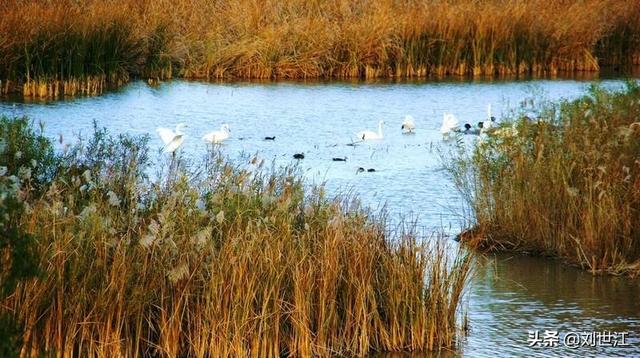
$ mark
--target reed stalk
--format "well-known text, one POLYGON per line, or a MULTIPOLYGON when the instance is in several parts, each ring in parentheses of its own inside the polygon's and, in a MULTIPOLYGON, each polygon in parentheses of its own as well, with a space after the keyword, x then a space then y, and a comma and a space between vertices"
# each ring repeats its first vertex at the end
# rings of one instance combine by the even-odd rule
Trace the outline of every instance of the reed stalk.
POLYGON ((467 199, 477 222, 477 227, 461 237, 472 246, 488 249, 511 250, 557 257, 595 273, 628 274, 634 276, 640 273, 640 151, 640 88, 636 82, 629 82, 624 90, 613 91, 595 87, 578 100, 555 103, 542 102, 526 105, 511 118, 505 119, 505 124, 479 143, 470 156, 463 151, 454 156, 448 167, 458 187, 467 199))
MULTIPOLYGON (((230 163, 213 154, 202 168, 186 167, 179 157, 170 172, 164 169, 154 180, 148 176, 150 161, 145 140, 122 136, 115 138, 98 129, 94 137, 67 150, 44 170, 26 154, 10 164, 0 183, 20 183, 15 192, 6 194, 24 201, 25 209, 9 213, 22 231, 36 238, 39 276, 21 282, 2 302, 2 311, 11 313, 24 329, 21 356, 55 355, 69 357, 200 357, 363 356, 375 351, 424 351, 455 347, 460 340, 460 304, 470 271, 470 256, 449 250, 443 242, 422 241, 407 224, 391 232, 383 214, 375 215, 361 207, 356 198, 344 196, 328 199, 322 187, 308 187, 293 168, 266 168, 257 157, 242 165, 230 163), (33 169, 33 176, 26 176, 26 165, 33 169)), ((28 120, 2 118, 0 128, 13 127, 28 120)), ((12 143, 24 134, 11 129, 7 140, 12 143)), ((3 154, 16 159, 15 148, 3 154)))
POLYGON ((247 0, 176 0, 143 1, 7 0, 0 4, 0 78, 5 84, 1 93, 20 92, 28 96, 53 97, 61 95, 92 94, 126 83, 132 76, 155 82, 168 78, 215 79, 355 78, 448 76, 491 76, 556 74, 562 72, 597 71, 603 66, 627 67, 640 62, 640 4, 634 0, 589 0, 574 2, 557 0, 509 1, 493 0, 477 2, 468 0, 416 2, 385 0, 365 1, 310 1, 296 0, 255 2, 247 0))

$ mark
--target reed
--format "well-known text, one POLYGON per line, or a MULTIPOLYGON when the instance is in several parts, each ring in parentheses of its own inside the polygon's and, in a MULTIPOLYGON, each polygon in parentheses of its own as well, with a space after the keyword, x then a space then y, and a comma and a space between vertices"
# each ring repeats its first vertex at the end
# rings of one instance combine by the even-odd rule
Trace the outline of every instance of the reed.
MULTIPOLYGON (((180 158, 150 179, 149 151, 144 138, 112 137, 98 129, 93 137, 70 148, 52 164, 51 175, 27 176, 25 166, 40 168, 24 153, 0 180, 19 183, 10 195, 26 202, 25 208, 10 214, 22 230, 36 238, 39 277, 21 282, 2 303, 3 311, 11 313, 24 328, 21 356, 58 355, 68 357, 198 357, 363 356, 374 351, 423 351, 454 347, 460 338, 460 304, 470 270, 470 256, 448 250, 442 242, 429 244, 418 238, 409 225, 402 225, 393 233, 386 228, 385 216, 366 212, 353 197, 327 198, 322 187, 308 187, 293 168, 266 168, 256 157, 242 165, 233 165, 213 153, 203 166, 185 166, 180 158)), ((0 127, 23 126, 27 119, 1 119, 0 127)))
POLYGON ((475 247, 514 250, 557 257, 595 273, 629 274, 636 275, 640 272, 640 160, 640 86, 630 81, 624 90, 612 91, 594 87, 583 97, 571 102, 529 104, 518 114, 477 146, 471 156, 460 151, 449 167, 458 186, 468 200, 475 216, 477 227, 463 235, 463 239, 475 247))
POLYGON ((415 2, 387 0, 363 1, 311 1, 295 0, 258 2, 247 0, 177 0, 141 1, 7 0, 0 5, 0 76, 3 92, 17 91, 32 96, 53 96, 68 92, 64 86, 49 83, 74 83, 68 94, 94 93, 125 82, 131 77, 140 77, 154 81, 175 77, 198 79, 243 78, 280 79, 284 78, 411 77, 416 76, 554 74, 559 72, 596 71, 603 65, 622 67, 640 63, 640 4, 633 0, 588 0, 577 2, 557 0, 510 1, 492 0, 479 2, 470 0, 415 2))

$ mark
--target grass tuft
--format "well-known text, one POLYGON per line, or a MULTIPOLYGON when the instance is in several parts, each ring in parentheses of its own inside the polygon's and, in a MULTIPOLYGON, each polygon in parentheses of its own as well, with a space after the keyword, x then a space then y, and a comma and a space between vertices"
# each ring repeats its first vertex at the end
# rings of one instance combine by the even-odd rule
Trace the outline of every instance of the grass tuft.
POLYGON ((636 275, 640 272, 640 159, 640 88, 636 82, 629 82, 624 90, 615 91, 594 87, 583 97, 573 101, 535 105, 513 118, 478 144, 470 157, 462 152, 450 163, 450 170, 456 183, 468 200, 479 226, 462 237, 473 246, 523 251, 558 257, 596 273, 602 272, 636 275))
MULTIPOLYGON (((35 238, 39 277, 21 282, 3 301, 2 310, 11 314, 24 328, 22 354, 28 356, 45 355, 119 357, 165 357, 328 356, 333 355, 362 356, 375 351, 422 351, 454 347, 460 338, 460 304, 470 271, 470 257, 463 253, 455 254, 439 241, 428 244, 408 228, 390 234, 383 215, 372 215, 352 197, 327 198, 322 187, 308 187, 293 168, 265 169, 256 157, 247 165, 232 165, 213 153, 196 173, 178 161, 157 177, 146 176, 151 170, 146 138, 114 137, 97 128, 94 135, 61 153, 52 166, 54 175, 44 179, 35 193, 34 177, 15 175, 22 170, 13 166, 0 179, 0 184, 10 181, 20 184, 9 195, 24 201, 26 209, 8 213, 20 229, 35 238)), ((24 124, 21 120, 2 118, 0 128, 11 128, 24 124)))

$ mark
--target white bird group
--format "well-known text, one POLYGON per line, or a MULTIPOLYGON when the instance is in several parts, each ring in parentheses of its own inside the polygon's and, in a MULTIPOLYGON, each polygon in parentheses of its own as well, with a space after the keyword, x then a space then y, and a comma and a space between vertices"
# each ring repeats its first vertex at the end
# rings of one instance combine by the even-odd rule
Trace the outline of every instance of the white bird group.
MULTIPOLYGON (((362 131, 357 133, 356 138, 360 141, 376 140, 380 140, 384 138, 383 129, 385 122, 381 120, 378 124, 378 131, 376 132, 368 130, 369 131, 362 131)), ((402 132, 406 134, 413 134, 416 127, 414 119, 411 115, 406 115, 402 123, 401 128, 402 132)))
MULTIPOLYGON (((458 120, 452 113, 444 113, 440 132, 445 136, 451 133, 458 132, 466 134, 481 134, 488 131, 492 128, 495 122, 495 117, 491 116, 491 105, 488 105, 487 114, 488 120, 479 122, 477 128, 475 128, 467 122, 462 129, 458 120)), ((188 127, 183 123, 176 125, 175 130, 162 127, 157 128, 156 131, 165 145, 164 150, 165 153, 174 153, 183 143, 186 136, 183 131, 183 128, 188 127)), ((230 128, 228 124, 223 124, 219 130, 206 133, 201 139, 207 143, 214 145, 219 144, 230 137, 230 128)), ((380 140, 384 138, 383 129, 384 125, 384 121, 380 120, 378 124, 378 131, 362 131, 356 134, 357 141, 380 140)), ((406 115, 402 123, 401 129, 404 134, 413 134, 416 128, 414 118, 410 115, 406 115)), ((266 137, 270 139, 273 137, 266 137)))
POLYGON ((487 107, 487 120, 478 122, 476 127, 468 123, 463 124, 465 125, 461 129, 460 123, 456 117, 453 114, 445 112, 443 115, 443 121, 440 130, 442 135, 447 136, 453 133, 458 133, 478 135, 491 132, 495 124, 495 118, 491 114, 491 103, 487 107))
MULTIPOLYGON (((187 127, 184 123, 180 123, 175 127, 175 131, 169 128, 161 127, 157 128, 156 131, 165 145, 164 149, 164 153, 174 153, 183 143, 186 136, 183 131, 183 128, 187 127)), ((230 137, 230 128, 228 124, 222 124, 220 131, 213 131, 206 134, 201 139, 210 144, 219 144, 230 137)))

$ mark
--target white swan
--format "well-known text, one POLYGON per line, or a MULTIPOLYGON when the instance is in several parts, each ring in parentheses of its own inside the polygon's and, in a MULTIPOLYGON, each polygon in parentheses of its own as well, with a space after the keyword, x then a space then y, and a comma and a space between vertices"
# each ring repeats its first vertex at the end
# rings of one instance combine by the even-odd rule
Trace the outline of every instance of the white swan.
POLYGON ((376 133, 372 131, 362 131, 356 134, 357 138, 364 141, 369 140, 376 140, 383 139, 383 129, 384 121, 380 120, 382 121, 379 121, 378 129, 378 133, 376 133))
POLYGON ((460 127, 459 122, 455 116, 453 114, 445 112, 443 115, 443 121, 440 130, 443 135, 446 135, 452 132, 458 132, 460 131, 460 127))
POLYGON ((487 106, 487 120, 484 125, 485 128, 490 128, 494 125, 495 121, 496 120, 494 116, 492 116, 492 107, 490 103, 487 106))
POLYGON ((481 128, 481 132, 484 133, 488 133, 494 130, 495 130, 495 124, 496 118, 492 115, 491 108, 491 104, 487 104, 487 120, 479 123, 479 127, 482 122, 481 128))
POLYGON ((211 144, 218 144, 230 137, 230 128, 228 124, 224 124, 220 127, 222 128, 218 131, 214 131, 206 134, 201 138, 206 142, 207 142, 211 144))
POLYGON ((403 122, 402 123, 401 129, 406 133, 413 133, 416 127, 415 124, 413 117, 410 115, 406 115, 403 122))
POLYGON ((174 153, 182 144, 184 140, 185 136, 181 129, 187 127, 184 123, 180 123, 175 127, 175 131, 168 128, 162 127, 157 128, 156 131, 165 145, 164 153, 174 153))

